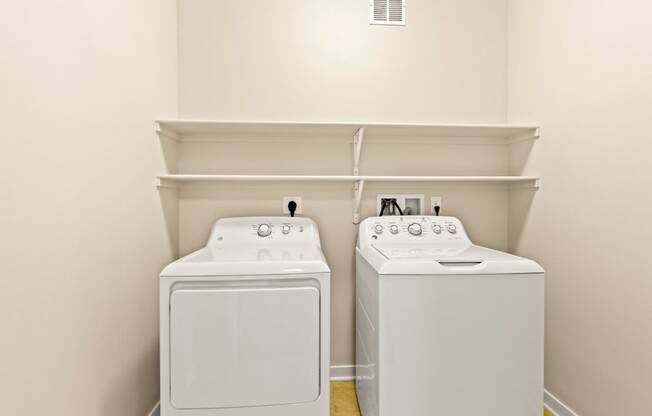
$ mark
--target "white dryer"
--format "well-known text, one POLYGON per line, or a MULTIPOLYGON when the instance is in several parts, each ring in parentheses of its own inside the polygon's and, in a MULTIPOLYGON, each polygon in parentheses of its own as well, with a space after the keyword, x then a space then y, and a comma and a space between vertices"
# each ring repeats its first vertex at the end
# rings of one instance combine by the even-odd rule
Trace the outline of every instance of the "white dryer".
POLYGON ((321 249, 318 228, 309 218, 252 217, 221 219, 214 225, 207 246, 168 265, 161 273, 160 294, 161 416, 327 416, 329 412, 330 308, 330 271, 321 249))
POLYGON ((541 416, 543 406, 544 270, 534 261, 471 244, 460 220, 452 217, 384 217, 368 218, 360 224, 356 258, 357 271, 356 344, 356 387, 363 416, 437 416, 456 416, 482 415, 489 416, 541 416))

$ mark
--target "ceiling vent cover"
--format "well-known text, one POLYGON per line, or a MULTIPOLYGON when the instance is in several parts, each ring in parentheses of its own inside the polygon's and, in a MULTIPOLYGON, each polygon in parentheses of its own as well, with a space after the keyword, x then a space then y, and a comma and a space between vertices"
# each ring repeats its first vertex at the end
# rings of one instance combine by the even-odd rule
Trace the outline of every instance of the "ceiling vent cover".
POLYGON ((405 0, 369 0, 370 8, 370 24, 391 25, 405 25, 405 0))

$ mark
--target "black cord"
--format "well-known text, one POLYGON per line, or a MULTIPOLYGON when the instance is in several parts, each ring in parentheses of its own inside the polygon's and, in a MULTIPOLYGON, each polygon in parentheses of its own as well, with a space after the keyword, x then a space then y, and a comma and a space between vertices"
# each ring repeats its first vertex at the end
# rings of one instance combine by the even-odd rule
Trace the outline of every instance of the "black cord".
POLYGON ((379 216, 383 216, 385 210, 387 205, 387 200, 383 199, 381 201, 381 210, 379 214, 379 216))
POLYGON ((379 214, 379 216, 383 216, 385 212, 385 210, 391 208, 389 207, 394 207, 399 213, 399 215, 403 216, 404 214, 402 210, 395 199, 382 199, 381 202, 381 210, 379 214))
POLYGON ((391 200, 393 205, 398 211, 401 216, 403 216, 403 212, 400 207, 397 203, 396 199, 393 199, 391 200))
POLYGON ((291 217, 294 217, 296 209, 297 209, 297 205, 295 201, 290 201, 288 204, 288 209, 290 213, 291 217))

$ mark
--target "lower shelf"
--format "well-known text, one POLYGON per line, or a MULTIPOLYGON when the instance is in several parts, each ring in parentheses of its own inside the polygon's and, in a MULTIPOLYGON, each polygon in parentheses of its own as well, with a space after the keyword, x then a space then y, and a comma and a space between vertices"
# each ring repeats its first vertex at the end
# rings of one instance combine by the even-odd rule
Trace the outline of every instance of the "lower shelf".
POLYGON ((478 182, 501 183, 519 183, 530 184, 534 188, 538 188, 540 178, 536 176, 375 176, 363 175, 357 176, 335 175, 216 175, 194 174, 166 174, 158 176, 159 186, 177 186, 182 183, 191 182, 217 182, 240 181, 267 181, 272 182, 277 181, 300 182, 310 181, 315 182, 348 182, 353 183, 362 181, 369 182, 478 182))

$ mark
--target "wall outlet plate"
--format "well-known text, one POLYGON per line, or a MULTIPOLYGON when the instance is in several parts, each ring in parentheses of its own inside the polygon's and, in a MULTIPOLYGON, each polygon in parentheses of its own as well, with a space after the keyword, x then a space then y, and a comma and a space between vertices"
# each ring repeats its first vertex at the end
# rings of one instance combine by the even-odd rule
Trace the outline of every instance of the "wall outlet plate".
POLYGON ((442 204, 443 202, 442 197, 438 196, 432 196, 431 198, 430 209, 432 214, 436 216, 435 207, 435 206, 439 206, 440 208, 440 216, 441 214, 442 204))
MULTIPOLYGON (((398 206, 404 211, 405 215, 422 215, 425 213, 424 208, 424 204, 425 198, 423 194, 377 194, 377 208, 376 215, 380 215, 383 200, 388 199, 396 199, 398 206)), ((400 215, 398 213, 392 214, 392 210, 388 213, 386 208, 384 215, 400 215)))
POLYGON ((302 214, 302 198, 299 196, 286 196, 288 197, 283 197, 282 206, 282 210, 283 214, 290 214, 288 207, 289 202, 293 201, 297 204, 297 208, 296 209, 295 214, 302 214))

